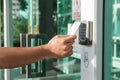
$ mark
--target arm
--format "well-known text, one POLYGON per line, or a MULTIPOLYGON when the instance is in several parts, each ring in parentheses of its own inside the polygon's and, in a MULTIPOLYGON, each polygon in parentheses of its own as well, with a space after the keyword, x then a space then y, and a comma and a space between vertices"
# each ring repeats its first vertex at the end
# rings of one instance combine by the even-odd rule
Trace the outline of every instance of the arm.
POLYGON ((47 44, 41 46, 33 47, 22 48, 14 47, 7 47, 5 48, 1 47, 0 50, 0 68, 11 68, 18 67, 30 64, 39 60, 47 58, 61 58, 66 57, 72 54, 73 53, 72 50, 72 45, 76 36, 69 36, 71 35, 67 36, 69 35, 65 36, 59 36, 61 35, 57 36, 56 36, 51 39, 47 44))

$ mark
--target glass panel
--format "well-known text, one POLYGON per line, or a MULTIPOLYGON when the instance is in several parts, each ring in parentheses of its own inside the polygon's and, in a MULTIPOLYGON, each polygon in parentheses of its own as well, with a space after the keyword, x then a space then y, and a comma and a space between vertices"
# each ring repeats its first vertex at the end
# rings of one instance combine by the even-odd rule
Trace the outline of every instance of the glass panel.
POLYGON ((103 45, 104 54, 103 52, 104 57, 103 55, 104 59, 102 60, 104 60, 103 64, 104 63, 103 67, 104 65, 103 72, 103 80, 115 80, 113 79, 112 68, 112 62, 113 48, 112 36, 113 34, 112 35, 113 30, 112 32, 113 28, 112 30, 113 26, 112 27, 113 23, 113 16, 112 18, 113 12, 113 1, 116 1, 114 0, 103 0, 104 6, 103 5, 104 9, 103 8, 104 12, 103 10, 104 14, 104 17, 103 15, 104 21, 103 19, 104 23, 103 29, 104 27, 103 31, 105 32, 103 32, 104 36, 103 40, 104 38, 104 44, 103 42, 104 47, 103 45))
POLYGON ((120 3, 120 0, 117 0, 117 3, 120 3))
MULTIPOLYGON (((61 70, 58 76, 60 75, 64 75, 65 76, 60 78, 59 76, 57 79, 60 80, 58 79, 62 80, 62 78, 66 78, 66 80, 80 80, 80 53, 73 52, 75 53, 71 56, 63 59, 58 59, 57 62, 58 63, 57 66, 61 65, 61 67, 56 67, 60 70, 61 70)), ((56 33, 61 34, 67 34, 67 31, 68 23, 72 23, 72 0, 71 1, 69 0, 57 0, 57 25, 58 29, 57 27, 58 31, 57 29, 58 32, 56 33)))
POLYGON ((2 46, 3 36, 3 1, 0 1, 0 46, 2 46))
POLYGON ((113 34, 112 38, 113 44, 113 51, 112 64, 113 64, 112 67, 112 78, 113 80, 117 80, 118 79, 119 80, 120 78, 120 62, 119 64, 120 60, 120 8, 119 4, 120 6, 120 1, 118 0, 114 0, 113 7, 113 28, 112 26, 113 30, 113 34))
POLYGON ((67 32, 67 24, 72 22, 72 16, 71 18, 72 14, 72 1, 66 0, 57 0, 57 20, 58 30, 58 34, 66 34, 67 32))
POLYGON ((104 53, 105 51, 104 56, 104 61, 105 59, 104 63, 105 67, 104 65, 104 78, 105 76, 104 80, 119 80, 120 78, 120 62, 119 64, 120 60, 120 5, 119 0, 106 0, 105 3, 106 3, 105 6, 105 24, 104 28, 105 28, 104 34, 105 32, 104 36, 105 34, 104 49, 105 50, 104 53), (109 9, 108 7, 109 5, 109 9))
POLYGON ((19 41, 20 43, 19 36, 20 38, 20 33, 27 33, 28 23, 28 11, 27 7, 28 9, 28 4, 26 0, 12 0, 13 5, 12 6, 12 14, 13 24, 12 22, 13 28, 13 33, 14 37, 13 35, 14 39, 13 42, 14 40, 14 46, 20 46, 19 43, 20 45, 19 41))
MULTIPOLYGON (((50 0, 52 1, 46 0, 27 0, 28 2, 28 6, 23 12, 24 14, 28 12, 26 11, 29 10, 29 14, 24 17, 17 18, 14 23, 14 18, 13 21, 14 25, 18 25, 17 24, 21 26, 21 18, 25 18, 25 21, 24 20, 22 23, 22 26, 24 26, 23 28, 19 30, 19 27, 15 28, 16 32, 22 33, 27 33, 27 29, 28 29, 28 33, 37 34, 38 34, 40 30, 40 34, 45 33, 43 34, 47 34, 48 38, 47 39, 51 38, 51 34, 53 36, 56 34, 61 34, 65 35, 67 32, 67 24, 72 22, 72 14, 71 12, 72 8, 71 2, 73 1, 67 0, 50 0), (23 24, 23 23, 26 23, 27 24, 23 24), (39 13, 40 11, 40 15, 39 13), (56 24, 57 22, 57 26, 56 24)), ((80 80, 80 53, 73 52, 75 53, 71 56, 63 59, 46 59, 45 61, 45 65, 44 67, 45 71, 45 75, 40 76, 39 74, 35 73, 36 71, 35 71, 37 67, 43 65, 40 63, 34 64, 30 66, 34 70, 33 73, 34 75, 31 74, 31 77, 33 76, 34 77, 34 78, 30 78, 26 78, 26 74, 25 73, 27 69, 27 67, 24 67, 23 69, 23 73, 25 74, 20 74, 21 70, 20 68, 16 68, 11 70, 11 80, 31 80, 80 80), (36 77, 35 77, 34 76, 38 76, 36 77)), ((35 43, 40 44, 44 43, 41 38, 35 41, 34 39, 30 40, 32 41, 31 46, 34 46, 35 43)), ((17 33, 16 34, 14 37, 14 39, 18 39, 17 33)), ((15 5, 19 6, 22 4, 15 4, 14 2, 13 6, 15 5)), ((43 71, 42 69, 41 71, 39 67, 37 71, 38 71, 44 72, 43 71)), ((17 17, 22 16, 22 14, 18 14, 20 15, 16 15, 17 17)), ((23 1, 24 3, 24 0, 18 0, 19 1, 23 1)), ((15 8, 14 11, 16 11, 15 8)), ((17 10, 19 10, 18 8, 17 10)))
MULTIPOLYGON (((3 46, 3 42, 2 44, 3 40, 3 0, 0 0, 0 47, 3 46)), ((2 69, 0 69, 0 80, 4 80, 4 70, 2 69)))
MULTIPOLYGON (((20 33, 24 33, 24 34, 28 32, 28 0, 11 0, 12 2, 12 13, 11 17, 12 15, 12 20, 13 34, 13 46, 16 47, 20 47, 20 33)), ((25 78, 26 76, 26 74, 21 74, 26 72, 25 71, 26 67, 25 66, 23 71, 22 72, 20 68, 15 68, 10 70, 10 80, 18 80, 20 78, 25 78)))

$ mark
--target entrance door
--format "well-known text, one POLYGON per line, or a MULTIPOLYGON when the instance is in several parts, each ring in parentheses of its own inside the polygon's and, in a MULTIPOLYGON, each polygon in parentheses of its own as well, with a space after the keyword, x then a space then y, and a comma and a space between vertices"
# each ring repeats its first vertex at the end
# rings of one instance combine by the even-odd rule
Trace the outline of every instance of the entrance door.
MULTIPOLYGON (((19 2, 21 0, 12 0, 13 4, 13 8, 14 14, 12 15, 13 17, 13 22, 15 22, 13 27, 15 27, 14 33, 15 30, 20 31, 21 35, 22 46, 25 46, 26 42, 28 42, 28 46, 36 46, 41 44, 51 39, 54 35, 59 34, 65 35, 67 32, 67 24, 72 22, 71 17, 71 6, 72 8, 71 2, 73 1, 65 0, 24 0, 27 1, 27 8, 24 10, 19 10, 21 5, 19 2), (21 23, 24 28, 20 29, 22 30, 17 30, 18 24, 23 21, 23 23, 21 23), (16 13, 20 11, 19 15, 16 15, 19 13, 16 13), (25 13, 29 13, 26 15, 25 17, 25 13), (22 31, 26 30, 25 31, 25 32, 22 31), (27 21, 29 22, 24 22, 27 21), (44 34, 43 36, 41 35, 44 34), (69 2, 69 6, 68 4, 69 2), (17 6, 17 10, 16 8, 17 6)), ((46 59, 35 63, 18 68, 11 69, 10 72, 10 80, 80 80, 80 53, 73 52, 75 53, 73 55, 66 58, 58 59, 46 59)), ((16 39, 19 35, 14 35, 16 39)), ((15 46, 19 46, 17 43, 15 46)), ((23 0, 22 0, 23 2, 25 1, 23 0)), ((20 24, 19 26, 21 26, 20 24)))
POLYGON ((119 80, 120 78, 120 0, 105 0, 104 3, 105 3, 104 6, 104 48, 103 46, 104 50, 104 80, 119 80))

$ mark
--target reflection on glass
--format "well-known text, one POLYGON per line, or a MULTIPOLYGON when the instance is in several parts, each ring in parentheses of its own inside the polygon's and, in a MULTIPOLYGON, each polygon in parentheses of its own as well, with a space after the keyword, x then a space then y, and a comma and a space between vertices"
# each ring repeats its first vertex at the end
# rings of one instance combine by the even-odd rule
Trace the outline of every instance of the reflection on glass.
MULTIPOLYGON (((63 59, 58 59, 57 61, 57 65, 55 66, 54 67, 55 70, 57 70, 57 74, 58 76, 60 75, 65 75, 63 76, 67 79, 64 80, 80 80, 80 55, 77 55, 81 53, 79 53, 73 52, 75 53, 71 56, 63 59)), ((63 35, 67 33, 67 29, 68 23, 72 23, 72 4, 71 2, 73 1, 65 0, 57 0, 57 28, 58 26, 57 30, 58 32, 56 33, 60 34, 64 34, 63 35)), ((59 80, 63 80, 60 78, 58 77, 58 80, 61 79, 59 80)))
POLYGON ((58 12, 57 16, 57 20, 58 30, 58 34, 66 34, 67 32, 67 24, 72 22, 72 5, 71 1, 67 0, 57 0, 57 14, 58 12))
MULTIPOLYGON (((28 0, 9 0, 12 1, 12 14, 9 16, 12 16, 12 20, 13 34, 13 39, 14 43, 13 46, 16 47, 20 47, 20 33, 27 33, 28 25, 28 0)), ((15 78, 23 78, 27 77, 24 75, 26 72, 26 66, 24 66, 21 72, 20 69, 20 68, 11 69, 10 72, 10 80, 19 80, 15 78), (22 73, 24 74, 21 74, 22 73), (23 77, 20 77, 21 76, 23 77)), ((0 0, 3 1, 5 0, 0 0)), ((1 78, 0 80, 2 80, 1 78)))
POLYGON ((113 50, 112 53, 113 51, 112 64, 112 80, 119 80, 120 78, 120 5, 119 7, 120 3, 120 0, 114 0, 113 9, 113 30, 112 28, 113 32, 113 38, 112 36, 113 45, 113 50))
MULTIPOLYGON (((12 14, 13 24, 12 22, 13 27, 14 41, 15 44, 18 40, 19 41, 20 32, 21 33, 27 33, 28 21, 28 14, 27 16, 28 12, 28 4, 26 0, 12 0, 12 14)), ((14 46, 18 46, 20 45, 16 45, 14 46)))
POLYGON ((3 39, 4 35, 3 36, 4 33, 3 26, 4 26, 3 13, 3 0, 0 0, 0 46, 3 46, 2 42, 4 38, 3 39))

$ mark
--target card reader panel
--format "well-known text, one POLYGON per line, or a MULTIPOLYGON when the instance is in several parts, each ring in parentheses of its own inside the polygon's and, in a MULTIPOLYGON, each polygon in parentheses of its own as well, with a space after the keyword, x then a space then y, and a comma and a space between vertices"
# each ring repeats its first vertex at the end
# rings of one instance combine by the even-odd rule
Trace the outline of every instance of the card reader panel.
POLYGON ((79 27, 79 44, 84 45, 92 45, 93 35, 93 22, 91 21, 81 21, 81 23, 79 27))

